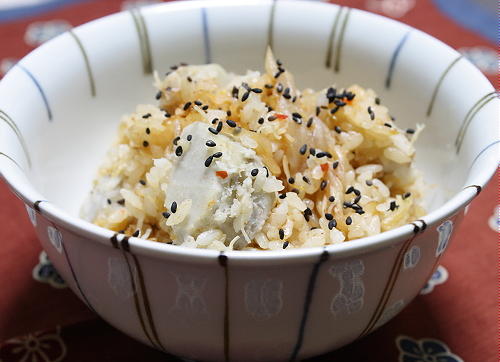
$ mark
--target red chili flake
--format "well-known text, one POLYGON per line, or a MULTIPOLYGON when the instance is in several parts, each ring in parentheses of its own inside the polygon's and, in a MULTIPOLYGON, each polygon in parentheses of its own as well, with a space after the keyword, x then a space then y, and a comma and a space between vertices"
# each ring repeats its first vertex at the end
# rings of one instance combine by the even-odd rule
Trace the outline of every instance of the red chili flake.
POLYGON ((342 98, 342 101, 346 103, 348 105, 352 105, 353 101, 353 99, 349 100, 347 97, 343 97, 345 98, 342 98))
POLYGON ((324 163, 320 165, 323 172, 326 172, 328 169, 328 164, 326 163, 324 163))
POLYGON ((217 176, 223 179, 225 179, 228 175, 227 171, 217 171, 215 172, 217 176))
POLYGON ((279 119, 284 119, 288 118, 288 116, 284 114, 276 114, 276 117, 279 119))

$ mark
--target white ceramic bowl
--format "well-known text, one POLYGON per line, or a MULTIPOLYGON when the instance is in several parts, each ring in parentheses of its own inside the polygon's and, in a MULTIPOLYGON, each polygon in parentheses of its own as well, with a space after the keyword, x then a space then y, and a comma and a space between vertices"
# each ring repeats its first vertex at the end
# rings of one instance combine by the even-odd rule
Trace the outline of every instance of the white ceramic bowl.
POLYGON ((300 359, 332 350, 367 334, 394 316, 418 294, 438 263, 465 208, 492 176, 498 162, 498 100, 490 83, 474 66, 445 44, 404 24, 362 11, 317 2, 227 1, 170 3, 112 15, 74 29, 41 46, 19 62, 0 82, 0 171, 14 192, 26 203, 29 216, 48 255, 75 293, 92 309, 112 325, 139 340, 178 356, 209 361, 263 361, 300 359), (164 73, 171 64, 216 62, 235 72, 262 68, 265 49, 268 43, 296 76, 299 86, 321 88, 334 82, 341 86, 357 83, 375 89, 403 128, 422 121, 427 127, 418 143, 417 165, 424 171, 427 182, 429 214, 422 219, 383 234, 330 247, 270 252, 219 252, 189 249, 120 236, 77 218, 79 207, 89 188, 95 171, 111 142, 121 115, 132 111, 137 103, 155 102, 151 69, 164 73))

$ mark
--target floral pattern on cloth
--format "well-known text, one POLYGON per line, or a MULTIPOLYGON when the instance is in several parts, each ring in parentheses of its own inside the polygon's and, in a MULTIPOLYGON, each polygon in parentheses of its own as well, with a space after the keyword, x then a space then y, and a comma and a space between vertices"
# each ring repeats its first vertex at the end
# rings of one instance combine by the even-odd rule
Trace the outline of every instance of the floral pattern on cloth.
POLYGON ((474 47, 467 47, 459 48, 458 51, 466 58, 470 61, 482 71, 488 75, 496 75, 498 71, 499 61, 497 55, 497 51, 489 47, 483 46, 476 46, 474 47))
POLYGON ((404 336, 399 336, 396 340, 396 344, 399 351, 399 362, 464 362, 461 358, 451 352, 447 345, 440 341, 435 339, 424 339, 416 340, 410 337, 404 336))
POLYGON ((54 331, 31 333, 25 336, 11 339, 6 341, 0 345, 0 362, 59 362, 65 359, 67 352, 67 348, 65 343, 61 336, 60 326, 54 331))
POLYGON ((34 22, 28 25, 24 37, 25 43, 31 46, 36 47, 53 38, 56 36, 61 34, 68 30, 72 27, 67 21, 63 20, 52 20, 50 21, 34 22))
POLYGON ((433 274, 429 280, 420 292, 421 295, 425 295, 431 293, 434 289, 435 286, 442 284, 447 281, 448 277, 448 273, 447 269, 440 265, 433 274))
POLYGON ((492 230, 496 232, 500 232, 500 206, 496 206, 491 216, 488 221, 488 225, 490 226, 492 230))
POLYGON ((46 283, 55 288, 60 289, 68 287, 63 279, 55 268, 52 263, 49 259, 45 251, 42 251, 39 256, 39 263, 33 268, 32 275, 35 280, 42 283, 46 283))

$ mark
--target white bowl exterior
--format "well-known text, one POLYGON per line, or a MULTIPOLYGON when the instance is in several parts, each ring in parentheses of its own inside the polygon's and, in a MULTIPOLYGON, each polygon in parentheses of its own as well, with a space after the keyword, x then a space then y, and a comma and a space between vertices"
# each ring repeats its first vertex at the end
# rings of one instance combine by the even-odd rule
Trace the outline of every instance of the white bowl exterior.
POLYGON ((477 103, 494 88, 466 59, 453 62, 459 54, 425 34, 394 21, 360 11, 325 4, 281 1, 199 2, 194 1, 143 8, 141 12, 148 34, 151 55, 141 54, 141 42, 130 12, 114 15, 72 30, 34 51, 10 71, 0 83, 0 171, 18 196, 33 209, 36 205, 36 230, 47 253, 73 290, 111 324, 137 339, 158 346, 150 325, 153 319, 159 340, 169 352, 190 358, 223 361, 225 344, 231 360, 281 360, 290 358, 298 343, 303 320, 303 340, 296 357, 302 358, 331 350, 357 338, 372 320, 370 330, 379 326, 414 298, 437 265, 436 249, 440 238, 437 228, 449 220, 455 225, 462 218, 464 208, 478 192, 474 186, 457 193, 463 186, 484 185, 491 176, 498 161, 498 100, 492 95, 477 103), (261 68, 262 58, 269 38, 277 54, 297 76, 297 84, 319 88, 334 82, 344 86, 355 82, 375 89, 404 128, 420 121, 430 125, 418 145, 417 162, 429 182, 438 184, 429 198, 432 212, 423 218, 428 227, 413 238, 413 224, 381 235, 327 248, 329 259, 318 265, 322 249, 271 252, 227 253, 227 269, 220 265, 217 251, 191 250, 130 238, 130 253, 111 247, 112 233, 76 218, 77 211, 121 115, 131 111, 137 103, 152 102, 154 94, 148 62, 162 74, 167 65, 184 61, 191 63, 217 62, 236 72, 261 68), (413 247, 419 247, 420 258, 417 264, 405 269, 403 256, 413 247), (454 142, 469 113, 473 114, 457 157, 454 142), (351 284, 341 285, 337 268, 347 264, 345 273, 351 273, 351 284), (145 308, 138 264, 142 273, 151 312, 151 320, 145 308), (333 299, 346 301, 344 313, 331 313, 333 299), (311 282, 314 286, 306 319, 304 309, 311 282), (15 128, 26 142, 31 168, 15 128), (132 278, 137 284, 137 293, 129 292, 132 278), (431 115, 426 113, 437 88, 431 115), (332 56, 326 58, 332 33, 332 56), (224 325, 225 305, 228 309, 228 325, 224 325), (338 13, 338 29, 331 32, 338 13), (150 337, 144 333, 139 314, 150 337), (226 280, 228 284, 227 305, 225 300, 226 280), (59 231, 63 243, 57 247, 59 231), (344 45, 338 58, 341 37, 344 45), (345 32, 339 30, 345 20, 345 32))
MULTIPOLYGON (((314 259, 292 264, 260 267, 242 264, 228 256, 226 268, 216 256, 201 265, 187 260, 179 261, 175 256, 167 259, 140 255, 132 248, 126 252, 119 238, 118 248, 93 242, 84 235, 79 235, 50 221, 44 215, 29 208, 38 235, 49 257, 70 287, 89 307, 111 324, 136 339, 176 355, 197 360, 216 361, 225 360, 226 347, 228 360, 241 361, 275 361, 288 360, 297 350, 296 358, 301 359, 332 350, 363 336, 390 320, 412 300, 430 278, 449 242, 449 237, 463 216, 462 211, 438 225, 427 226, 424 231, 418 230, 412 237, 400 240, 388 247, 354 256, 337 256, 333 251, 321 262, 323 250, 316 250, 314 259)), ((424 224, 415 222, 420 228, 424 224)))

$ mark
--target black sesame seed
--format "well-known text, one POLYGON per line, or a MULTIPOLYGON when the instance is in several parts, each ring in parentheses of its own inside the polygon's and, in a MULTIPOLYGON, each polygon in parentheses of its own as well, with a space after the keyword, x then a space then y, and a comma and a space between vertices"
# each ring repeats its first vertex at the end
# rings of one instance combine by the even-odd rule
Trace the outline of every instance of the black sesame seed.
POLYGON ((346 191, 345 193, 348 194, 352 193, 355 189, 353 186, 350 186, 346 191))
POLYGON ((212 118, 211 124, 213 124, 213 125, 217 123, 218 120, 219 122, 219 119, 218 118, 214 118, 213 120, 212 118))
POLYGON ((286 194, 284 193, 282 194, 280 194, 279 197, 281 199, 285 199, 286 198, 286 194))
POLYGON ((279 82, 276 88, 276 90, 279 94, 280 93, 283 91, 283 85, 280 83, 279 82))
POLYGON ((139 183, 144 186, 146 185, 146 181, 141 179, 140 181, 139 179, 139 183))
POLYGON ((307 122, 306 125, 307 128, 311 127, 313 122, 313 117, 310 117, 307 122))
POLYGON ((309 208, 307 208, 304 210, 304 214, 311 216, 312 214, 312 210, 309 208))
POLYGON ((335 169, 338 167, 339 163, 339 161, 336 161, 332 163, 332 168, 335 169))
POLYGON ((310 180, 305 176, 303 176, 302 179, 303 181, 309 184, 310 184, 310 180))
POLYGON ((293 121, 300 125, 301 123, 302 125, 302 121, 301 119, 296 117, 292 117, 293 121))
POLYGON ((384 126, 391 128, 392 128, 392 125, 388 123, 384 123, 384 126))
POLYGON ((250 94, 250 91, 246 91, 248 92, 245 92, 241 99, 242 102, 245 102, 248 98, 250 94))
POLYGON ((147 119, 147 118, 151 117, 151 113, 146 113, 148 114, 144 114, 142 117, 143 119, 147 119))
POLYGON ((188 82, 192 82, 192 78, 189 76, 187 76, 187 80, 188 82))
POLYGON ((271 84, 266 84, 263 86, 267 89, 272 89, 273 87, 273 85, 271 84))
POLYGON ((286 241, 283 243, 283 249, 286 249, 288 247, 289 243, 290 242, 286 241))
POLYGON ((251 91, 258 94, 258 93, 262 93, 263 90, 259 88, 252 88, 251 91))
POLYGON ((367 186, 372 186, 373 185, 373 181, 371 180, 366 180, 365 182, 367 186))
POLYGON ((216 143, 212 140, 207 140, 206 143, 205 143, 207 147, 215 147, 216 145, 216 143))
POLYGON ((317 112, 315 112, 316 116, 319 116, 321 109, 319 106, 317 106, 315 111, 317 112))
POLYGON ((268 121, 272 122, 273 121, 274 121, 278 118, 276 117, 278 116, 272 115, 268 117, 268 121))
POLYGON ((149 142, 145 140, 143 142, 143 146, 146 147, 150 146, 149 145, 149 142))
POLYGON ((226 120, 226 122, 229 126, 233 128, 236 127, 236 122, 235 122, 232 120, 226 120))
POLYGON ((356 209, 355 212, 360 215, 364 214, 366 212, 362 209, 356 209))
POLYGON ((155 99, 158 100, 160 99, 162 95, 162 91, 158 91, 156 95, 155 94, 155 99))
POLYGON ((214 158, 218 158, 222 157, 223 153, 222 155, 222 152, 217 152, 212 155, 214 158))
POLYGON ((284 238, 284 231, 283 229, 279 229, 279 236, 282 241, 284 238))
POLYGON ((360 196, 361 194, 361 193, 358 189, 354 189, 353 191, 356 196, 360 196))
POLYGON ((203 103, 201 101, 197 100, 193 102, 195 103, 194 104, 198 106, 201 106, 203 103))
POLYGON ((206 111, 206 109, 207 111, 209 107, 210 106, 206 105, 202 107, 202 110, 206 111))
POLYGON ((304 146, 303 144, 299 150, 299 153, 303 155, 306 153, 307 149, 307 144, 304 144, 304 146))
POLYGON ((164 218, 168 218, 170 215, 170 213, 168 212, 163 212, 162 215, 164 218))
POLYGON ((302 115, 299 113, 296 112, 292 113, 292 115, 293 117, 302 118, 302 115))
POLYGON ((330 110, 330 112, 332 115, 336 113, 340 108, 341 107, 337 106, 333 108, 330 110))
POLYGON ((316 153, 316 152, 315 148, 311 147, 310 146, 309 152, 313 157, 316 153))
POLYGON ((263 124, 264 122, 264 118, 260 117, 258 120, 259 125, 260 124, 263 124))
POLYGON ((232 113, 229 109, 226 113, 228 117, 231 116, 232 113))
POLYGON ((288 179, 288 183, 290 184, 294 184, 295 183, 295 179, 293 177, 289 177, 288 179))
POLYGON ((191 141, 192 139, 192 135, 188 135, 187 137, 187 141, 191 141))
POLYGON ((171 209, 170 207, 172 213, 175 213, 177 210, 177 205, 176 201, 173 201, 171 205, 171 209))
POLYGON ((232 91, 231 93, 233 98, 238 98, 239 91, 237 87, 235 86, 233 86, 232 91))
POLYGON ((369 114, 373 113, 373 111, 371 107, 372 106, 368 106, 367 111, 369 114))
POLYGON ((358 202, 361 200, 361 196, 359 195, 357 196, 356 197, 353 201, 354 204, 360 203, 358 202))
POLYGON ((216 128, 216 130, 218 133, 222 130, 223 124, 222 122, 219 122, 216 128))
POLYGON ((172 70, 177 70, 178 68, 178 66, 176 65, 174 65, 169 68, 172 70))
POLYGON ((140 230, 136 230, 132 235, 132 237, 138 237, 140 232, 140 230))
POLYGON ((333 220, 329 221, 328 226, 329 230, 331 230, 337 226, 337 223, 335 219, 331 219, 333 220))
POLYGON ((328 183, 326 180, 322 180, 321 184, 320 185, 320 189, 323 190, 325 189, 328 183))
POLYGON ((410 134, 414 134, 415 132, 415 130, 410 128, 406 130, 406 133, 410 134))
POLYGON ((216 135, 219 133, 217 130, 211 127, 209 127, 208 130, 212 133, 216 135))
POLYGON ((395 201, 391 201, 390 203, 390 207, 389 209, 390 211, 394 211, 395 209, 399 207, 396 203, 395 201))
POLYGON ((324 152, 318 152, 316 155, 317 158, 322 158, 327 156, 328 155, 324 152))
POLYGON ((380 105, 380 101, 381 102, 379 97, 376 97, 375 99, 375 103, 378 105, 380 105))
POLYGON ((403 195, 403 199, 406 199, 412 195, 410 194, 412 193, 408 192, 403 195))
POLYGON ((151 133, 150 128, 146 128, 145 132, 147 133, 145 134, 150 134, 151 133))
POLYGON ((165 112, 164 115, 166 118, 170 118, 171 116, 172 115, 168 112, 165 112))
POLYGON ((188 110, 192 103, 190 102, 186 102, 183 108, 184 111, 188 110))
POLYGON ((117 201, 118 204, 123 205, 125 204, 125 199, 121 199, 117 201))
POLYGON ((346 104, 346 103, 338 99, 335 99, 333 102, 336 106, 341 107, 345 106, 346 104))
POLYGON ((375 120, 375 114, 374 113, 370 113, 370 118, 372 121, 375 120))
POLYGON ((180 157, 182 155, 183 151, 182 146, 177 146, 175 150, 175 152, 176 156, 180 157))
POLYGON ((329 196, 328 200, 331 202, 334 202, 335 201, 335 197, 333 196, 329 196))
POLYGON ((332 219, 333 221, 333 215, 330 213, 325 213, 325 217, 326 219, 331 221, 332 219))
POLYGON ((343 204, 344 209, 345 208, 349 208, 353 206, 353 204, 349 202, 345 201, 343 204))
POLYGON ((173 144, 176 145, 178 144, 176 143, 180 140, 180 136, 178 136, 173 139, 173 144))
POLYGON ((255 176, 254 177, 258 175, 259 170, 256 168, 252 170, 251 171, 251 176, 255 176))
POLYGON ((209 167, 212 162, 213 158, 213 156, 209 156, 205 161, 204 163, 205 167, 209 167))
POLYGON ((396 121, 396 118, 394 116, 390 116, 390 117, 392 121, 396 121))
POLYGON ((108 197, 107 202, 110 206, 112 202, 108 197))
POLYGON ((339 126, 335 126, 334 128, 335 132, 337 132, 339 135, 342 131, 342 130, 339 126))
POLYGON ((345 223, 346 221, 346 225, 351 225, 352 223, 352 218, 349 216, 347 217, 345 223))

